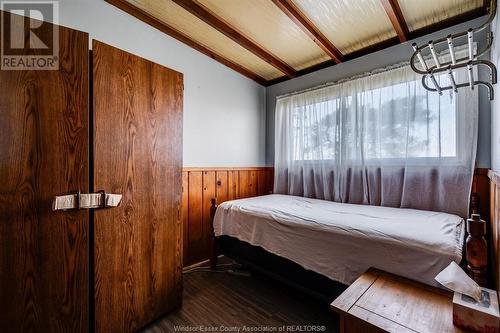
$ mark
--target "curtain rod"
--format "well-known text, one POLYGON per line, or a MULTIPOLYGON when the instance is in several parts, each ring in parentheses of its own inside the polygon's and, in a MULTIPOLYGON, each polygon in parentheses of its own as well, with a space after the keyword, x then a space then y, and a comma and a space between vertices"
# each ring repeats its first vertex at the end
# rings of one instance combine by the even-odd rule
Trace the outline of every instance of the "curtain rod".
MULTIPOLYGON (((324 88, 332 86, 357 79, 374 75, 408 66, 410 66, 410 61, 405 61, 376 69, 337 80, 328 82, 308 88, 303 89, 276 96, 276 100, 307 92, 324 88)), ((457 52, 461 52, 465 50, 468 45, 464 45, 456 46, 457 52)), ((445 52, 443 51, 441 52, 437 52, 438 56, 442 56, 445 52)), ((430 59, 430 55, 423 58, 430 59)), ((476 48, 476 42, 474 46, 476 48)))
POLYGON ((405 61, 403 62, 376 69, 358 74, 345 78, 334 81, 327 82, 322 84, 307 88, 283 94, 276 97, 276 99, 279 99, 307 92, 324 88, 336 85, 342 83, 365 77, 374 75, 400 68, 407 66, 409 66, 409 61, 405 61))

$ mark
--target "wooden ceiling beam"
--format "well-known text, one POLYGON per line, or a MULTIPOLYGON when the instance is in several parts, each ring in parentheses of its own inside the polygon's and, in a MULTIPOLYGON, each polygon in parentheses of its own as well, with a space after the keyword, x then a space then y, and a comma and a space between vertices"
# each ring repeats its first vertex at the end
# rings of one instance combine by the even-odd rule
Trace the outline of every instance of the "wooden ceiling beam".
MULTIPOLYGON (((151 15, 124 0, 104 0, 146 23, 180 41, 204 54, 238 72, 243 75, 265 86, 269 86, 281 82, 288 80, 288 75, 271 80, 267 80, 243 67, 219 55, 163 22, 155 18, 151 15)), ((472 10, 408 33, 406 35, 406 39, 412 39, 426 35, 449 27, 464 22, 486 15, 490 0, 484 0, 484 5, 478 8, 472 10)), ((400 37, 398 36, 342 56, 342 59, 346 61, 398 44, 400 37)), ((336 61, 332 59, 295 72, 295 76, 300 76, 335 65, 336 61)), ((277 0, 271 0, 276 3, 277 0)))
POLYGON ((276 68, 291 78, 295 77, 296 71, 290 66, 269 52, 246 37, 241 33, 218 17, 208 9, 201 5, 197 1, 191 0, 172 0, 177 4, 192 14, 237 43, 260 58, 276 68))
POLYGON ((448 28, 452 26, 472 20, 480 17, 484 15, 488 14, 487 8, 483 7, 479 7, 469 11, 450 17, 446 19, 418 29, 410 32, 409 35, 409 40, 414 39, 420 37, 448 28))
POLYGON ((160 21, 152 16, 150 14, 123 0, 105 0, 105 1, 147 24, 178 40, 205 55, 219 62, 262 85, 267 85, 268 80, 256 74, 207 48, 165 23, 160 21))
POLYGON ((400 42, 407 42, 409 34, 409 30, 400 7, 398 1, 399 0, 380 0, 399 38, 400 42))
POLYGON ((317 27, 308 19, 306 15, 301 12, 290 0, 272 0, 273 3, 286 15, 304 32, 327 54, 337 63, 342 62, 342 54, 333 44, 329 39, 325 37, 317 27))
MULTIPOLYGON (((488 14, 487 7, 482 6, 461 14, 457 15, 410 32, 408 35, 409 40, 418 38, 453 26, 462 23, 475 19, 488 14)), ((348 61, 375 52, 382 50, 389 47, 400 44, 399 37, 396 36, 389 39, 344 55, 343 60, 348 61)), ((330 67, 336 64, 331 59, 326 61, 301 70, 297 72, 297 77, 308 74, 312 72, 330 67)), ((268 81, 266 86, 269 86, 289 80, 287 77, 282 76, 268 81)))

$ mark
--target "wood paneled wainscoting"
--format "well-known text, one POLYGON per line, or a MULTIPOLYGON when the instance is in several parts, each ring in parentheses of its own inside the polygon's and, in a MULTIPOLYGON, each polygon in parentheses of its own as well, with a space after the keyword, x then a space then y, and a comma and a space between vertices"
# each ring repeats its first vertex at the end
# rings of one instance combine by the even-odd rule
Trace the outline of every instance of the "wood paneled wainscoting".
POLYGON ((211 199, 216 197, 219 204, 225 201, 269 194, 273 189, 273 167, 223 168, 199 168, 187 167, 183 169, 182 186, 183 190, 182 205, 183 237, 183 248, 184 266, 188 266, 201 261, 208 259, 210 255, 210 238, 211 222, 210 215, 211 199))
MULTIPOLYGON (((183 265, 188 266, 209 259, 210 253, 210 213, 211 199, 216 197, 219 204, 225 201, 267 194, 272 193, 274 178, 274 167, 216 168, 183 167, 182 184, 183 191, 182 198, 183 245, 183 265)), ((476 168, 472 188, 473 200, 479 201, 472 205, 478 208, 474 213, 480 213, 483 219, 489 221, 496 217, 496 224, 500 224, 500 174, 497 175, 499 190, 499 195, 497 212, 494 216, 494 184, 489 170, 484 168, 476 168), (490 181, 491 183, 491 202, 490 199, 490 181)), ((500 278, 496 273, 496 279, 500 278)))

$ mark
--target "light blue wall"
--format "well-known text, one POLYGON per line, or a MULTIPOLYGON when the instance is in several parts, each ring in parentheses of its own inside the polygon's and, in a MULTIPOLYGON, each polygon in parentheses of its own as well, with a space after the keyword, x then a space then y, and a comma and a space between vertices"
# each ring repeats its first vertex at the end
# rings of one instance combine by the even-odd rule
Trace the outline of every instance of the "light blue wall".
POLYGON ((102 0, 65 0, 59 2, 60 11, 59 20, 61 25, 88 32, 91 37, 183 73, 184 77, 184 103, 183 156, 184 166, 207 167, 222 167, 265 166, 265 123, 266 119, 265 102, 265 88, 240 74, 139 20, 102 0))
MULTIPOLYGON (((282 94, 315 86, 323 83, 335 81, 344 78, 408 60, 413 53, 411 44, 415 41, 419 44, 448 35, 450 33, 454 33, 466 30, 469 28, 478 26, 486 20, 486 16, 475 20, 471 21, 401 44, 343 63, 300 77, 281 83, 271 86, 266 89, 266 117, 267 121, 266 134, 266 163, 273 166, 274 160, 274 121, 276 97, 282 94)), ((479 123, 479 131, 477 161, 478 167, 490 168, 491 162, 491 153, 490 148, 491 126, 490 103, 485 89, 480 88, 480 97, 479 108, 480 112, 479 123)), ((475 36, 478 41, 485 40, 486 31, 475 36)), ((500 144, 500 120, 499 123, 499 137, 498 141, 500 144)), ((484 78, 487 79, 487 73, 481 73, 484 78)), ((497 92, 497 100, 500 100, 500 92, 497 92)), ((480 48, 484 45, 479 43, 478 47, 480 48)), ((484 58, 489 60, 489 54, 484 58)))

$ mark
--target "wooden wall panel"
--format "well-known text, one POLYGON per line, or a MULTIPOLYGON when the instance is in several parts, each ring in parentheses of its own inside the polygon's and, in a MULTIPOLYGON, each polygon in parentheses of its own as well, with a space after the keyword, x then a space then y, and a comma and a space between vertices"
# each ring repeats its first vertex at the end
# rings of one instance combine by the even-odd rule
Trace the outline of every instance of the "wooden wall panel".
POLYGON ((216 197, 216 171, 203 171, 203 193, 202 200, 203 204, 202 221, 202 254, 209 253, 210 251, 211 220, 210 214, 211 202, 212 198, 216 197))
POLYGON ((248 170, 243 170, 239 171, 239 179, 238 181, 239 185, 239 189, 237 197, 240 198, 246 198, 250 196, 249 194, 250 190, 249 191, 250 181, 250 171, 248 170))
MULTIPOLYGON (((189 215, 188 210, 189 204, 182 204, 182 208, 181 212, 182 216, 183 244, 183 258, 187 258, 187 251, 189 243, 187 229, 188 231, 189 215)), ((189 174, 182 172, 182 203, 188 203, 189 198, 188 196, 189 190, 188 192, 189 180, 189 174)))
POLYGON ((266 190, 268 192, 273 192, 274 190, 274 168, 269 168, 266 172, 266 185, 267 183, 266 190))
POLYGON ((266 172, 258 172, 257 175, 257 195, 265 195, 267 186, 268 186, 267 177, 268 172, 264 171, 266 172))
POLYGON ((187 198, 188 196, 188 202, 183 202, 183 206, 187 206, 188 216, 188 229, 183 231, 187 234, 188 242, 187 255, 184 259, 184 265, 191 263, 189 259, 190 257, 199 257, 203 252, 202 243, 203 245, 203 236, 202 238, 203 230, 202 221, 203 211, 202 207, 203 187, 203 173, 199 171, 187 173, 189 183, 187 187, 188 191, 187 198))
POLYGON ((184 249, 184 266, 188 266, 209 258, 209 240, 211 228, 210 211, 211 199, 216 197, 218 204, 230 200, 268 194, 272 191, 273 183, 273 168, 263 167, 259 168, 183 168, 183 206, 182 210, 183 216, 184 239, 187 240, 184 249))
POLYGON ((216 174, 216 196, 219 202, 223 202, 228 200, 229 194, 228 171, 217 171, 216 174))
POLYGON ((490 253, 489 267, 491 274, 490 274, 492 281, 491 285, 494 289, 498 289, 500 286, 500 234, 499 236, 500 228, 500 174, 492 171, 487 174, 490 180, 490 219, 488 225, 488 242, 490 253))
POLYGON ((239 171, 237 170, 232 170, 228 171, 228 200, 234 200, 238 198, 239 188, 239 171))
POLYGON ((247 192, 248 197, 253 197, 258 195, 257 188, 257 173, 255 170, 251 170, 250 172, 249 170, 249 175, 248 194, 247 192))

